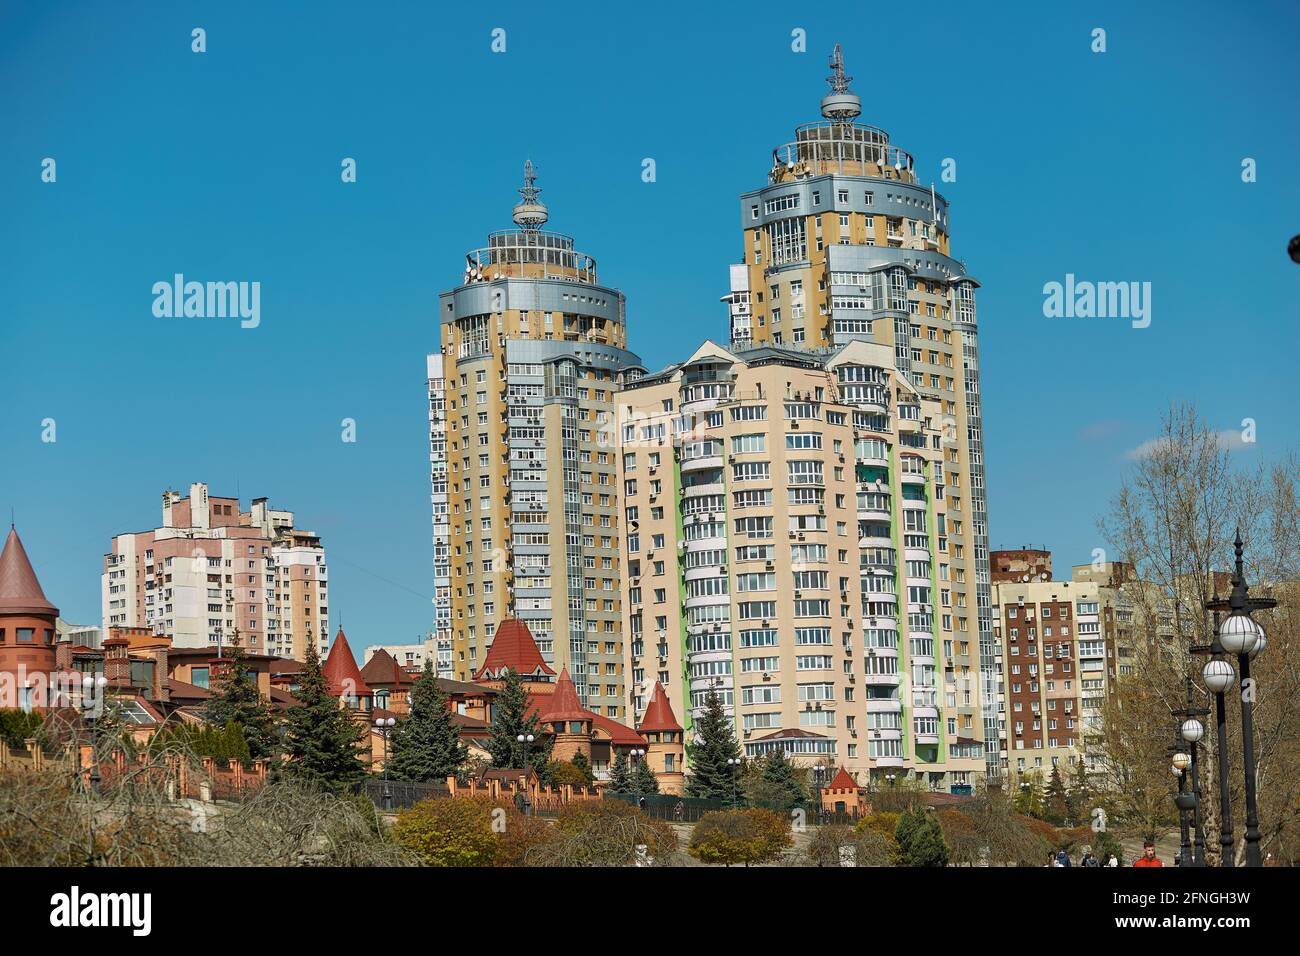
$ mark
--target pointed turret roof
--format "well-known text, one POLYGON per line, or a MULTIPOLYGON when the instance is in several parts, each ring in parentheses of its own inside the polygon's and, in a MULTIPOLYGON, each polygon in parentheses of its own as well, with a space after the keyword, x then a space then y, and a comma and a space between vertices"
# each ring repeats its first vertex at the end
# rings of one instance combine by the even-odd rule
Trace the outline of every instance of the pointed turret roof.
POLYGON ((15 528, 11 525, 3 550, 0 554, 0 613, 29 614, 44 616, 57 616, 58 611, 46 598, 15 528))
POLYGON ((683 731, 682 726, 677 722, 666 691, 657 680, 652 695, 638 729, 639 732, 654 731, 683 731))
POLYGON ((482 666, 473 680, 500 679, 508 670, 513 669, 525 678, 546 675, 554 676, 555 671, 546 664, 528 627, 522 620, 508 619, 501 623, 495 634, 482 666))
POLYGON ((848 772, 845 767, 841 766, 838 772, 829 785, 828 789, 833 790, 856 790, 861 788, 858 784, 848 772))
POLYGON ((331 695, 337 697, 342 696, 345 691, 351 691, 352 696, 359 697, 371 695, 371 690, 362 678, 361 674, 344 632, 340 626, 322 670, 331 695))
POLYGON ((581 705, 575 686, 570 677, 567 668, 562 668, 554 693, 540 699, 538 709, 538 716, 544 721, 569 720, 591 720, 593 715, 581 705))

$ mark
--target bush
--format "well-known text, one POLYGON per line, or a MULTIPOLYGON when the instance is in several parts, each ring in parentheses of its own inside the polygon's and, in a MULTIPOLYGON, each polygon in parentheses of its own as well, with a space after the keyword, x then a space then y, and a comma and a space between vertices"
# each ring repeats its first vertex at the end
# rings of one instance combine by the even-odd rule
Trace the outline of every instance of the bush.
POLYGON ((884 837, 886 845, 890 852, 889 866, 902 866, 902 859, 895 833, 898 824, 899 814, 890 812, 881 812, 877 811, 870 814, 857 822, 854 829, 860 833, 871 831, 877 833, 884 837))
POLYGON ((793 843, 787 818, 770 810, 759 808, 717 811, 705 814, 694 827, 688 851, 694 857, 704 863, 729 865, 738 864, 750 865, 774 861, 793 843))
POLYGON ((548 839, 526 851, 525 861, 528 866, 630 866, 643 861, 661 865, 670 862, 677 848, 677 834, 669 824, 648 817, 633 805, 622 800, 580 801, 569 805, 561 813, 548 839), (640 856, 639 847, 644 847, 644 857, 640 856))
POLYGON ((807 854, 808 862, 815 867, 833 866, 884 867, 893 866, 897 857, 897 845, 893 838, 873 828, 859 826, 853 827, 842 825, 828 825, 819 828, 808 845, 807 854))
POLYGON ((529 856, 536 852, 536 848, 548 843, 554 836, 555 826, 543 817, 523 815, 512 804, 506 810, 503 830, 499 835, 495 866, 520 867, 528 865, 529 856))
POLYGON ((495 809, 502 811, 498 819, 504 821, 507 810, 496 806, 490 797, 435 798, 422 801, 399 813, 392 829, 393 838, 400 846, 416 855, 424 866, 481 867, 493 865, 499 852, 500 836, 493 826, 495 809))

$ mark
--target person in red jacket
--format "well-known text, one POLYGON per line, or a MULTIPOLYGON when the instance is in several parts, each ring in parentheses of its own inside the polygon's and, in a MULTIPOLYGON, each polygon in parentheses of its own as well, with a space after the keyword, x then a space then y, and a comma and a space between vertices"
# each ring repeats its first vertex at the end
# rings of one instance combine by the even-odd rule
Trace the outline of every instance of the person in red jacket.
POLYGON ((1136 860, 1133 865, 1135 867, 1163 867, 1163 865, 1156 855, 1154 842, 1150 840, 1145 840, 1143 846, 1144 849, 1143 856, 1136 860))

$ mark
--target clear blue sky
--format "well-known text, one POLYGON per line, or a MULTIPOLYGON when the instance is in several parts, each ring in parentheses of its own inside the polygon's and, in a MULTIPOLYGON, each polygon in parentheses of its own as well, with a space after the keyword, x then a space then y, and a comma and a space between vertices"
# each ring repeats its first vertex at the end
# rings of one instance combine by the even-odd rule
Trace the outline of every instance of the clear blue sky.
POLYGON ((100 561, 113 533, 156 526, 161 490, 205 479, 217 495, 267 496, 324 536, 332 571, 331 611, 358 644, 415 639, 432 621, 424 354, 435 346, 435 294, 460 282, 464 252, 507 223, 525 157, 537 163, 552 223, 598 259, 603 280, 627 293, 631 344, 651 367, 684 357, 706 335, 724 341, 727 266, 740 252, 737 194, 762 184, 772 149, 817 115, 830 47, 840 40, 870 121, 917 157, 919 177, 938 182, 942 158, 956 158, 958 181, 938 186, 951 199, 954 252, 984 284, 979 298, 992 545, 1047 544, 1063 566, 1086 560, 1099 542, 1094 523, 1127 467, 1126 452, 1152 437, 1170 400, 1194 399, 1216 428, 1257 419, 1259 446, 1238 452, 1244 462, 1297 447, 1300 268, 1285 258, 1286 240, 1300 229, 1300 18, 1294 3, 812 5, 796 15, 779 4, 588 4, 559 16, 551 4, 320 3, 31 3, 0 7, 0 283, 0 507, 11 506, 48 595, 72 621, 98 622, 100 561), (261 327, 243 331, 234 320, 155 319, 150 288, 179 271, 194 279, 261 282, 261 327), (1043 318, 1043 285, 1070 272, 1082 279, 1152 282, 1153 325, 1141 331, 1120 320, 1043 318), (357 159, 359 182, 340 183, 341 158, 357 159), (342 418, 358 420, 358 443, 340 442, 342 418), (40 182, 42 158, 57 159, 57 184, 40 182), (1107 29, 1107 53, 1090 52, 1092 28, 1107 29), (1258 183, 1241 182, 1242 158, 1258 161, 1258 183), (206 28, 208 52, 190 52, 193 27, 206 28), (807 30, 808 53, 790 52, 792 29, 807 30), (42 419, 57 420, 57 443, 41 443, 42 419), (642 158, 656 159, 658 182, 641 182, 642 158), (506 53, 489 50, 494 27, 506 29, 506 53))

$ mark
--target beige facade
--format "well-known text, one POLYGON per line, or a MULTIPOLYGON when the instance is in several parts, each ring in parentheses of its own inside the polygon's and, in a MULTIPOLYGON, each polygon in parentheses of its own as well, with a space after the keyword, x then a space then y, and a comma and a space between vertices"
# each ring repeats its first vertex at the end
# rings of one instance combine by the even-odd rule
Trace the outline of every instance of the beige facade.
POLYGON ((772 346, 732 351, 707 341, 687 361, 629 384, 620 395, 620 486, 625 514, 623 603, 627 607, 631 706, 640 713, 656 680, 685 717, 687 738, 709 692, 720 694, 749 757, 780 748, 802 763, 831 759, 864 778, 889 772, 912 774, 934 789, 970 786, 985 770, 972 556, 956 557, 948 499, 942 405, 921 393, 895 366, 888 346, 861 341, 818 352, 772 346))
POLYGON ((162 494, 162 526, 150 531, 115 535, 101 577, 103 627, 146 627, 172 637, 175 648, 202 647, 230 642, 237 632, 244 647, 253 652, 303 659, 309 641, 315 640, 322 653, 328 649, 328 571, 320 538, 312 532, 294 528, 294 513, 271 509, 265 499, 254 499, 248 512, 241 511, 238 499, 210 496, 205 483, 194 483, 186 497, 173 490, 162 494))
POLYGON ((837 46, 832 62, 831 91, 822 101, 822 120, 797 127, 793 141, 775 148, 764 186, 740 196, 743 260, 731 267, 728 295, 731 342, 736 349, 767 344, 800 349, 836 349, 857 341, 886 346, 892 367, 937 408, 932 422, 943 432, 944 485, 939 492, 949 524, 950 557, 954 573, 960 568, 972 588, 959 611, 973 629, 984 724, 977 737, 986 743, 986 770, 997 775, 1005 765, 1005 726, 999 709, 1002 692, 992 620, 975 291, 979 283, 951 253, 948 203, 932 184, 918 181, 912 156, 894 145, 884 130, 858 122, 862 104, 852 90, 837 46))
POLYGON ((598 283, 595 260, 575 250, 572 238, 540 229, 547 219, 529 163, 514 218, 518 228, 490 234, 488 247, 469 253, 463 284, 439 297, 441 352, 428 358, 435 575, 435 630, 442 674, 466 681, 479 669, 499 623, 511 616, 527 622, 547 663, 557 671, 568 667, 583 705, 601 716, 625 717, 614 419, 616 389, 637 358, 627 351, 623 293, 598 283))

